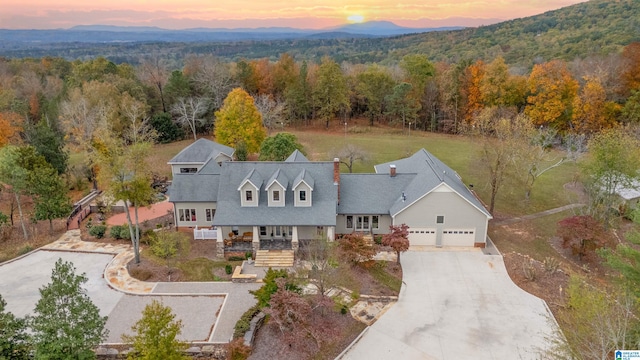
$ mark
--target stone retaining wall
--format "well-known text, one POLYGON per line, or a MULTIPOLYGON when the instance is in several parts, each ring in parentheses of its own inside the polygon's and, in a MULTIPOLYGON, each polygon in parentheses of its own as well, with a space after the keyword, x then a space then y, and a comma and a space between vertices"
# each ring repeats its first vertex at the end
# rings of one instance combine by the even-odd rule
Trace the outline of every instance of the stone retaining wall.
MULTIPOLYGON (((188 349, 184 351, 184 354, 194 359, 206 359, 225 360, 227 356, 226 345, 228 344, 206 343, 190 343, 188 349)), ((105 344, 98 347, 95 351, 97 359, 126 359, 128 354, 133 350, 129 346, 121 344, 105 344)))

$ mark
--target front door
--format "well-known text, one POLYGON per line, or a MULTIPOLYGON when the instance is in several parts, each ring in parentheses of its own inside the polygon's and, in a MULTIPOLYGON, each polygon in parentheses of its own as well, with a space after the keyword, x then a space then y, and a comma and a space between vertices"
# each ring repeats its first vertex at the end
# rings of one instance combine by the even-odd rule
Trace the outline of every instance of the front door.
POLYGON ((357 216, 356 219, 356 226, 355 230, 357 231, 366 232, 370 231, 370 216, 357 216))

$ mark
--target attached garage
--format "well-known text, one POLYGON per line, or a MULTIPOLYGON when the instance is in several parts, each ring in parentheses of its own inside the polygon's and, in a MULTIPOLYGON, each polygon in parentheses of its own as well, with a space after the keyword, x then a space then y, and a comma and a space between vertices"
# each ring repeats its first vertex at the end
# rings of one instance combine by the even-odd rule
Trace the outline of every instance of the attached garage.
POLYGON ((442 242, 443 246, 466 246, 473 247, 475 242, 475 229, 443 229, 442 242))
POLYGON ((428 246, 432 246, 436 244, 436 229, 432 228, 409 228, 409 237, 410 245, 428 246))

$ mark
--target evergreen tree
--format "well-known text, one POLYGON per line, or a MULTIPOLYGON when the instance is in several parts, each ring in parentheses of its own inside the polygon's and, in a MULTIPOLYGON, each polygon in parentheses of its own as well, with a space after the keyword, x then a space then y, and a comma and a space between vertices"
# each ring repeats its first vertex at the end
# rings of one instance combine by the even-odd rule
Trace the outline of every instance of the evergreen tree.
POLYGON ((0 360, 13 360, 28 359, 29 349, 30 351, 29 338, 26 332, 26 323, 24 319, 17 318, 11 313, 5 311, 6 303, 0 294, 0 360))
POLYGON ((84 274, 76 275, 76 270, 72 263, 58 259, 52 272, 51 283, 40 289, 41 298, 37 303, 35 309, 35 316, 30 319, 30 323, 33 334, 33 342, 35 349, 35 359, 94 359, 95 355, 92 349, 102 342, 107 337, 107 330, 105 329, 106 317, 101 317, 97 306, 93 304, 82 285, 87 282, 87 278, 84 274))

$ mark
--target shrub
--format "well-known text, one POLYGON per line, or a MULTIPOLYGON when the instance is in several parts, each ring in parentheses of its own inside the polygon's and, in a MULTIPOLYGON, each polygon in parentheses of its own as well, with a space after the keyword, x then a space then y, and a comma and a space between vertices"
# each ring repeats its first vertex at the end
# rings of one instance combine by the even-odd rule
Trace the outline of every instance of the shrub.
POLYGON ((30 244, 26 244, 18 251, 18 255, 23 255, 28 253, 32 251, 33 249, 33 248, 30 244))
POLYGON ((339 247, 345 259, 353 265, 355 265, 363 261, 367 261, 375 257, 376 251, 364 238, 362 234, 358 233, 352 233, 344 236, 339 243, 339 247))
POLYGON ((536 277, 536 271, 535 267, 534 262, 531 258, 527 261, 523 262, 522 268, 524 277, 529 281, 535 281, 536 277))
POLYGON ((251 251, 247 251, 245 254, 245 259, 247 259, 252 258, 253 254, 253 252, 251 251))
POLYGON ((233 270, 232 265, 228 264, 226 265, 225 266, 225 271, 227 275, 229 275, 233 273, 233 270))
POLYGON ((228 259, 228 261, 243 261, 246 259, 240 256, 230 256, 228 259))
MULTIPOLYGON (((111 227, 109 233, 111 238, 118 239, 122 239, 123 226, 119 225, 115 225, 111 227)), ((128 232, 128 229, 125 230, 128 232)))
POLYGON ((107 227, 104 225, 94 225, 89 228, 89 234, 99 239, 104 237, 105 233, 106 233, 107 227))
POLYGON ((251 348, 245 345, 244 344, 244 339, 238 338, 232 341, 226 346, 228 355, 227 354, 227 359, 232 360, 244 360, 248 358, 251 353, 251 348))
POLYGON ((233 338, 239 338, 243 337, 246 332, 250 329, 250 323, 253 318, 259 313, 261 309, 258 303, 245 312, 237 322, 234 329, 234 333, 233 338))
POLYGON ((381 245, 382 243, 382 235, 375 235, 374 238, 374 243, 378 245, 381 245))

